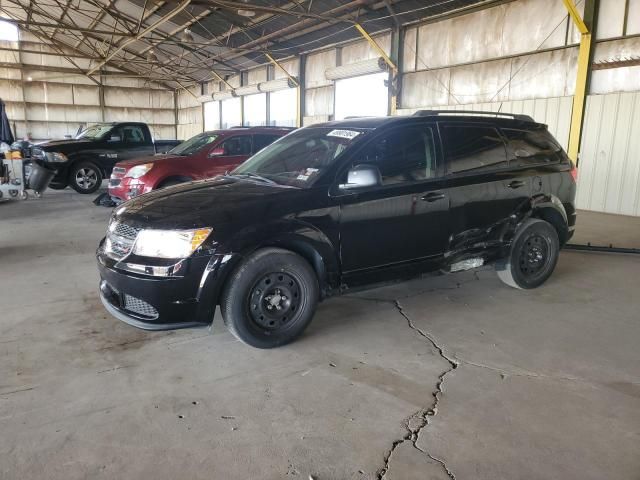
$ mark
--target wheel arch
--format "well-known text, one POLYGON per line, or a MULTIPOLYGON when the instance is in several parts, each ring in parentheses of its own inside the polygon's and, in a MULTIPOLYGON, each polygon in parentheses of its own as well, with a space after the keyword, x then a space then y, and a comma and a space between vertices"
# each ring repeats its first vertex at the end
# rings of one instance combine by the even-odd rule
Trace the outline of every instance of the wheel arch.
POLYGON ((569 237, 568 217, 565 209, 561 201, 553 195, 543 195, 545 196, 534 197, 531 202, 531 216, 545 221, 549 223, 556 229, 561 247, 568 241, 569 237))
MULTIPOLYGON (((235 237, 229 244, 240 247, 235 251, 239 253, 240 260, 230 270, 235 269, 242 259, 248 257, 258 250, 271 247, 284 249, 295 253, 302 257, 310 264, 317 276, 322 297, 330 295, 332 290, 339 286, 339 267, 336 249, 328 237, 320 230, 310 225, 295 223, 279 223, 270 225, 257 230, 252 229, 251 233, 245 232, 235 237)), ((228 277, 228 271, 221 283, 226 284, 228 277)))
POLYGON ((187 176, 181 175, 176 175, 170 174, 165 176, 164 176, 159 180, 155 184, 154 188, 161 188, 171 181, 190 182, 194 180, 193 178, 187 176))

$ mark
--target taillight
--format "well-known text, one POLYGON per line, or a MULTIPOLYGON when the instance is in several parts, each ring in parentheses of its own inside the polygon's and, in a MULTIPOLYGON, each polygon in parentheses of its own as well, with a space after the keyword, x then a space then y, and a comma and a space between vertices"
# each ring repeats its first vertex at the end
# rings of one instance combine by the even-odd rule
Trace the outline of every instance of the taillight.
POLYGON ((577 181, 578 175, 578 171, 576 166, 572 164, 572 168, 570 172, 572 178, 575 184, 577 181))

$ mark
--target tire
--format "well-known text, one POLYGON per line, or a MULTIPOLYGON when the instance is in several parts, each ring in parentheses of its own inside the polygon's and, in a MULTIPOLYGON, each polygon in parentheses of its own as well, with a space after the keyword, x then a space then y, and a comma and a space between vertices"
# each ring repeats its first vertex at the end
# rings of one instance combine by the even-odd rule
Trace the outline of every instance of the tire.
POLYGON ((257 348, 273 348, 287 344, 299 336, 312 320, 319 297, 319 289, 318 280, 313 269, 302 257, 288 250, 273 248, 266 248, 257 251, 240 264, 232 273, 222 294, 221 307, 224 323, 232 334, 244 343, 257 348))
POLYGON ((78 163, 72 167, 69 176, 69 185, 80 194, 89 194, 93 193, 99 189, 102 183, 103 177, 101 169, 91 162, 84 161, 78 163))
POLYGON ((531 289, 542 285, 552 274, 557 263, 560 247, 557 232, 553 226, 544 220, 530 218, 525 221, 515 234, 508 257, 497 264, 496 268, 498 276, 505 284, 518 289, 531 289))

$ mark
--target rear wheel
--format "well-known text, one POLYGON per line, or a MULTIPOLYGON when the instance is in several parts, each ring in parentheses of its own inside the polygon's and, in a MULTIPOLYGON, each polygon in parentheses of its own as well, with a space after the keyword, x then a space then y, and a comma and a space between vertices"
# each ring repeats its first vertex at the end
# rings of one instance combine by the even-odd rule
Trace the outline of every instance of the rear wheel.
POLYGON ((79 193, 84 194, 91 194, 100 188, 103 178, 101 170, 94 164, 90 162, 80 162, 71 169, 69 180, 70 186, 79 193))
POLYGON ((506 284, 512 287, 522 289, 529 289, 538 287, 550 277, 557 263, 559 252, 559 241, 557 232, 553 226, 546 221, 532 218, 525 221, 515 234, 508 257, 496 265, 498 277, 506 284))
POLYGON ((266 248, 258 251, 245 260, 231 275, 222 297, 221 309, 225 324, 232 334, 245 343, 258 348, 272 348, 286 344, 298 337, 309 324, 314 314, 319 295, 319 288, 317 278, 313 269, 305 260, 296 254, 287 250, 272 248, 266 248))

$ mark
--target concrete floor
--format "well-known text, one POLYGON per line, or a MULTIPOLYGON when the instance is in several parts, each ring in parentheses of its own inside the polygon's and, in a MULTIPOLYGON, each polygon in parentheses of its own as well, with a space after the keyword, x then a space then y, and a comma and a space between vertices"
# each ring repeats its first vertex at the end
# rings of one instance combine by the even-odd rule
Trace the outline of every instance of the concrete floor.
POLYGON ((154 478, 261 479, 430 479, 638 479, 640 475, 640 332, 639 256, 562 252, 556 272, 547 284, 534 291, 516 291, 501 284, 491 270, 424 279, 323 302, 308 332, 295 344, 272 351, 259 351, 237 342, 218 321, 213 329, 156 333, 141 332, 108 316, 97 297, 97 274, 92 254, 105 229, 110 210, 93 206, 90 198, 66 191, 47 193, 42 200, 0 203, 0 479, 154 478))

